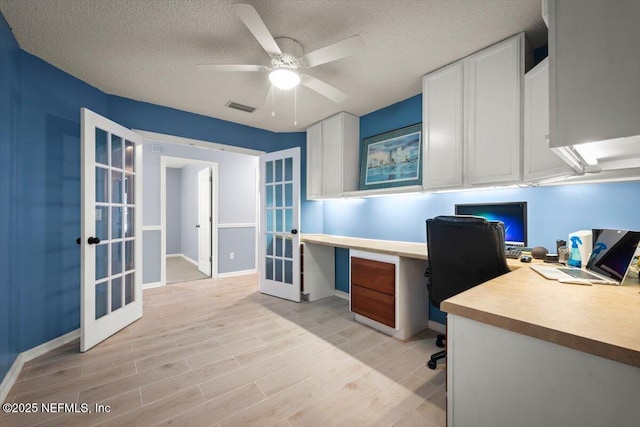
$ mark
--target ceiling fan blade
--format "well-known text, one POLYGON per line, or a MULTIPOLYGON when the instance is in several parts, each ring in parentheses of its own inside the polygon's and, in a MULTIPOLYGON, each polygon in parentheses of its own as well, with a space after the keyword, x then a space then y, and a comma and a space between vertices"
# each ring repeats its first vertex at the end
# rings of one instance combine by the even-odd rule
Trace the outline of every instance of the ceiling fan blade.
POLYGON ((308 53, 302 57, 303 62, 309 67, 312 67, 353 55, 357 53, 364 48, 364 41, 360 35, 356 35, 341 41, 308 53))
POLYGON ((222 64, 197 64, 197 67, 202 70, 219 71, 225 72, 230 71, 253 72, 262 72, 268 70, 268 68, 264 66, 258 65, 244 65, 222 64))
POLYGON ((347 98, 347 94, 328 84, 312 76, 304 75, 301 84, 307 87, 328 98, 336 103, 341 103, 347 98))
POLYGON ((238 3, 233 5, 235 12, 268 54, 272 56, 278 56, 282 54, 281 50, 277 44, 261 18, 253 6, 249 4, 238 3))

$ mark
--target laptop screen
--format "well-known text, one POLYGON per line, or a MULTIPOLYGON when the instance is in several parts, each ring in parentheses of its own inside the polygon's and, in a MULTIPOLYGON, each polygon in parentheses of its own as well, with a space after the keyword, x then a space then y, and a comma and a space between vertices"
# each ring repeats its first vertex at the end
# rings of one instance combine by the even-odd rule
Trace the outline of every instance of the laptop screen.
POLYGON ((640 240, 640 232, 636 231, 617 230, 609 229, 593 229, 593 250, 587 265, 587 269, 608 277, 619 282, 623 279, 629 266, 631 260, 640 240))

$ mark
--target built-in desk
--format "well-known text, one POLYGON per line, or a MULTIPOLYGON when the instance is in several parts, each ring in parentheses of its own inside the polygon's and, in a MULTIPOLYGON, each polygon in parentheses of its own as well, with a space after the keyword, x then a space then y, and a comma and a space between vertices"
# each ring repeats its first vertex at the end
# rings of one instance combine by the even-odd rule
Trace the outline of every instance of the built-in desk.
POLYGON ((521 268, 452 297, 441 304, 441 309, 448 313, 447 323, 448 351, 447 366, 448 384, 447 399, 448 425, 458 427, 486 425, 497 426, 640 426, 640 286, 573 285, 547 280, 528 268, 521 268))
MULTIPOLYGON (((405 242, 359 238, 318 234, 302 234, 301 241, 304 245, 304 293, 309 302, 335 295, 335 247, 350 249, 350 256, 394 265, 396 277, 394 291, 387 294, 370 292, 371 287, 355 288, 361 292, 355 294, 368 300, 363 305, 387 305, 395 303, 395 316, 386 308, 385 318, 394 317, 396 322, 391 326, 380 318, 384 316, 355 314, 355 319, 400 339, 406 339, 429 325, 428 312, 428 296, 424 274, 427 263, 427 247, 425 243, 405 242), (374 321, 371 317, 379 319, 374 321), (393 297, 392 303, 389 297, 393 297)), ((508 263, 511 269, 516 269, 523 265, 519 260, 508 259, 508 263)), ((358 313, 358 309, 350 305, 353 312, 358 313)))

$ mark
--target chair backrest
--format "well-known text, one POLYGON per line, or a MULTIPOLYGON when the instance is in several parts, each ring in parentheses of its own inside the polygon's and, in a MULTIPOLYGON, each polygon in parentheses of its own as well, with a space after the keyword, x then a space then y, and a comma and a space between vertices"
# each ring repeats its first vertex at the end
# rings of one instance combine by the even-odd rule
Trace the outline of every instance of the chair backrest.
POLYGON ((440 216, 426 220, 426 227, 429 269, 428 274, 428 284, 430 298, 434 305, 439 308, 441 302, 446 299, 505 273, 509 271, 505 255, 505 241, 504 224, 499 221, 488 221, 481 217, 467 216, 440 216))

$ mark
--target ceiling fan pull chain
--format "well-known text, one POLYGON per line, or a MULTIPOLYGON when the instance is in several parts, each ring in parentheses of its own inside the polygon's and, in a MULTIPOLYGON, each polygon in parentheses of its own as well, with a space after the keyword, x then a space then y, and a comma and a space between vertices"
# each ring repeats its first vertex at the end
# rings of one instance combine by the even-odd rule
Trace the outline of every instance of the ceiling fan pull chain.
POLYGON ((297 126, 297 87, 298 86, 294 87, 294 126, 297 126))

